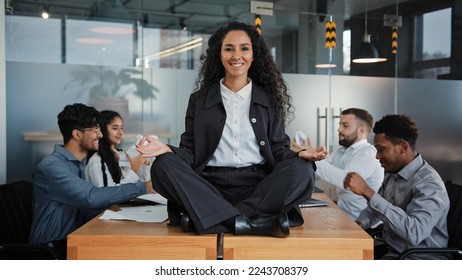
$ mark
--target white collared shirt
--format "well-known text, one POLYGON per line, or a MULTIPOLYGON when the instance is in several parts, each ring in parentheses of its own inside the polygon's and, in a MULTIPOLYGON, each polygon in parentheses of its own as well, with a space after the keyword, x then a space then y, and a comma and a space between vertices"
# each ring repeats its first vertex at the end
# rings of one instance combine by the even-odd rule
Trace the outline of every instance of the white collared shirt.
POLYGON ((367 142, 367 139, 363 139, 346 148, 342 146, 328 156, 326 159, 316 162, 317 169, 316 176, 333 185, 337 188, 338 206, 342 209, 354 219, 358 217, 360 212, 367 207, 367 203, 366 199, 344 188, 344 180, 348 172, 356 172, 361 175, 369 186, 377 192, 383 181, 384 175, 384 171, 376 157, 376 151, 375 147, 367 142))
POLYGON ((252 82, 249 78, 249 83, 235 94, 225 86, 223 86, 223 78, 220 82, 220 87, 222 98, 226 113, 226 120, 222 136, 216 150, 208 163, 209 166, 218 166, 241 167, 262 163, 264 159, 260 154, 259 146, 250 122, 249 114, 252 94, 252 82))

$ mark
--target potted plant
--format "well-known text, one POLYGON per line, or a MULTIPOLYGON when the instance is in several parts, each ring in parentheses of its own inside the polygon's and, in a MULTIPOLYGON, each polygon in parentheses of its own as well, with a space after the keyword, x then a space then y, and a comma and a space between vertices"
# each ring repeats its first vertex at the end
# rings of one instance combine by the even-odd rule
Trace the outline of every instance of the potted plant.
POLYGON ((159 92, 159 90, 142 78, 143 71, 138 69, 131 68, 118 71, 100 66, 101 67, 89 66, 84 66, 83 69, 79 69, 71 71, 72 81, 65 85, 65 89, 69 87, 78 87, 79 94, 88 94, 88 105, 93 106, 99 110, 105 109, 109 109, 117 111, 122 114, 128 114, 128 104, 127 95, 131 94, 143 100, 156 99, 155 92, 159 92))

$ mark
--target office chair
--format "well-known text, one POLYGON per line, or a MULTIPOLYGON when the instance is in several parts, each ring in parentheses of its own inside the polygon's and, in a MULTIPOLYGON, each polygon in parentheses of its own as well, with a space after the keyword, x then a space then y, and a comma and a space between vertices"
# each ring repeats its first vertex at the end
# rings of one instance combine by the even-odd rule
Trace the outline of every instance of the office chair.
POLYGON ((420 248, 408 249, 400 254, 399 259, 403 259, 407 258, 410 254, 427 253, 438 253, 436 254, 446 253, 452 255, 453 259, 462 260, 462 186, 455 184, 450 181, 448 181, 445 183, 450 201, 450 207, 447 218, 448 232, 448 247, 444 248, 420 248))
POLYGON ((29 245, 28 241, 32 220, 32 183, 25 181, 16 181, 18 182, 8 183, 0 186, 0 259, 7 260, 42 260, 57 259, 57 255, 51 247, 39 245, 29 245))

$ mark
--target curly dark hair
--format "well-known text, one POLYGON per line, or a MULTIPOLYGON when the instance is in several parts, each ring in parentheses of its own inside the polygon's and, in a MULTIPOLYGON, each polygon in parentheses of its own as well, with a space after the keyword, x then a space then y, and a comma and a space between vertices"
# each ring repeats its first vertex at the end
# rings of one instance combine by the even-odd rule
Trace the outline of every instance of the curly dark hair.
POLYGON ((393 143, 397 143, 403 140, 407 142, 414 148, 418 137, 418 129, 414 121, 408 116, 401 114, 390 115, 385 116, 380 120, 375 123, 373 130, 374 134, 384 133, 386 138, 393 143))
POLYGON ((105 162, 107 165, 110 173, 114 182, 119 184, 122 177, 122 173, 115 153, 111 148, 111 144, 109 138, 107 126, 117 117, 122 118, 118 112, 108 110, 104 110, 100 112, 101 119, 100 122, 101 131, 103 136, 99 141, 99 146, 98 153, 101 158, 101 165, 102 173, 104 177, 104 186, 107 186, 107 180, 105 170, 105 162))
POLYGON ((293 119, 294 108, 291 103, 292 99, 288 92, 287 87, 283 79, 282 75, 273 59, 263 38, 258 32, 254 26, 239 22, 234 21, 218 29, 210 38, 208 42, 208 48, 204 54, 202 54, 200 59, 202 64, 196 84, 196 90, 200 90, 204 95, 210 87, 221 80, 225 75, 225 69, 221 61, 221 50, 223 41, 225 37, 229 32, 238 30, 246 32, 251 41, 254 59, 248 71, 248 75, 252 82, 260 86, 273 97, 276 103, 276 108, 280 113, 282 118, 288 121, 293 119))
POLYGON ((64 144, 68 143, 72 137, 72 133, 75 128, 79 130, 87 128, 95 127, 99 124, 100 116, 98 111, 93 107, 89 106, 79 103, 75 103, 71 105, 66 105, 62 111, 57 115, 58 121, 58 125, 64 141, 64 144))

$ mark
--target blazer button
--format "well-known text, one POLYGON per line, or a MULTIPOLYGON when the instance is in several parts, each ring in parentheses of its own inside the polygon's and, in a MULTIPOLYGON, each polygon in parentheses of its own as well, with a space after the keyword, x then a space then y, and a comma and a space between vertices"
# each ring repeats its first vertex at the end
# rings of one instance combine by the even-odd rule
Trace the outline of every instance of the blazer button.
POLYGON ((260 146, 264 146, 265 144, 265 142, 264 141, 260 141, 260 146))
POLYGON ((251 121, 252 123, 256 123, 257 122, 256 118, 252 118, 251 121))

